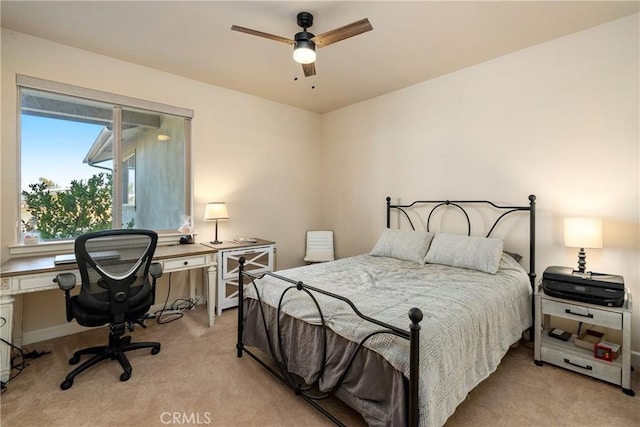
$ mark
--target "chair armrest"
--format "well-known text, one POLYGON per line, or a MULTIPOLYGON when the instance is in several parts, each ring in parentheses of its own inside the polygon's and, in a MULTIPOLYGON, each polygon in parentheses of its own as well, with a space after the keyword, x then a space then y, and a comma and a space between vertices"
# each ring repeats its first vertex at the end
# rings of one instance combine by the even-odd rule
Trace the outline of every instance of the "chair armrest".
POLYGON ((162 269, 162 265, 159 263, 155 262, 150 265, 149 271, 153 278, 157 279, 162 276, 163 272, 162 269))
POLYGON ((57 275, 54 281, 56 282, 61 290, 68 291, 74 288, 76 284, 76 276, 72 273, 62 273, 57 275))

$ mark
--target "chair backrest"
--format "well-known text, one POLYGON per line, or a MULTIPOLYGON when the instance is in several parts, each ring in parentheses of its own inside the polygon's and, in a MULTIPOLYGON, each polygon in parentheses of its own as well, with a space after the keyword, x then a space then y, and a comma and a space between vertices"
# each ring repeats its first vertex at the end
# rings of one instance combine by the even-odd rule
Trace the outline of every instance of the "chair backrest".
POLYGON ((334 260, 334 248, 333 231, 307 231, 306 242, 306 254, 303 261, 310 262, 325 262, 334 260))
POLYGON ((101 314, 110 313, 112 323, 128 320, 129 311, 139 312, 152 304, 152 290, 149 280, 149 268, 156 248, 158 236, 153 230, 125 229, 121 230, 109 230, 87 233, 75 239, 75 253, 82 281, 82 285, 77 302, 86 309, 101 314))

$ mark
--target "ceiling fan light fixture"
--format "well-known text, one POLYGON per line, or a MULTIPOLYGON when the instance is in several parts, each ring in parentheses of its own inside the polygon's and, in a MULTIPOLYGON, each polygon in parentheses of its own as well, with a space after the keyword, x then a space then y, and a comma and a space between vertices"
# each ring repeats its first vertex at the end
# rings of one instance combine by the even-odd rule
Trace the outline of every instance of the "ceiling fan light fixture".
POLYGON ((316 58, 315 45, 313 42, 306 40, 298 40, 295 44, 293 54, 293 58, 295 62, 302 64, 309 64, 315 62, 316 58))
POLYGON ((308 12, 299 12, 296 17, 298 26, 302 28, 302 31, 295 34, 294 39, 290 39, 256 30, 235 25, 231 25, 231 30, 237 31, 287 44, 294 46, 293 57, 294 61, 302 65, 304 76, 308 77, 316 75, 315 60, 316 62, 316 47, 324 47, 374 29, 367 18, 351 23, 316 36, 306 30, 313 26, 313 15, 308 12))

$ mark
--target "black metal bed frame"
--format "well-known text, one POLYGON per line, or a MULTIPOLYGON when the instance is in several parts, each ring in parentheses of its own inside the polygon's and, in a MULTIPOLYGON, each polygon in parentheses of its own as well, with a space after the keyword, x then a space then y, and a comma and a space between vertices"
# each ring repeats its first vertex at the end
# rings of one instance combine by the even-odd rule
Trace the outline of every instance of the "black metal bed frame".
MULTIPOLYGON (((408 425, 413 427, 418 425, 419 414, 418 401, 419 367, 419 336, 423 314, 419 308, 411 308, 408 313, 410 323, 408 331, 364 315, 358 309, 348 298, 306 284, 301 281, 296 281, 271 272, 254 274, 245 270, 245 260, 242 256, 239 261, 238 278, 239 289, 238 294, 239 302, 238 306, 237 357, 242 357, 246 353, 293 390, 299 396, 318 410, 337 425, 344 426, 339 420, 317 402, 331 396, 340 386, 357 355, 367 340, 376 335, 386 333, 395 335, 409 341, 410 353, 408 400, 408 425), (285 294, 292 290, 303 291, 312 299, 320 316, 323 336, 322 363, 317 372, 317 379, 322 377, 326 363, 326 344, 327 328, 321 308, 313 293, 325 295, 342 301, 349 305, 357 316, 382 328, 371 333, 362 339, 351 356, 347 365, 335 386, 328 393, 312 393, 313 385, 303 385, 300 379, 288 372, 286 358, 282 345, 280 322, 282 305, 285 294), (244 286, 245 278, 249 279, 255 289, 271 358, 277 366, 277 371, 244 345, 243 337, 244 327, 244 286), (276 315, 276 323, 279 359, 268 331, 261 295, 254 281, 268 275, 291 284, 281 294, 276 315)), ((441 206, 452 206, 462 211, 468 224, 468 236, 471 232, 470 220, 466 210, 460 205, 475 205, 480 204, 489 205, 496 209, 505 211, 494 222, 486 237, 490 235, 502 218, 511 213, 518 211, 530 211, 530 270, 528 274, 533 290, 535 281, 535 195, 529 195, 529 206, 501 206, 489 201, 480 200, 458 201, 416 201, 406 205, 392 205, 390 196, 386 198, 387 210, 386 228, 390 228, 391 210, 396 209, 404 215, 413 229, 415 228, 406 210, 418 205, 434 204, 427 218, 427 232, 433 212, 441 206)), ((534 313, 532 295, 532 315, 534 313)))
POLYGON ((536 196, 532 194, 528 196, 529 206, 519 206, 499 205, 493 202, 485 200, 423 200, 415 201, 409 204, 391 204, 391 197, 386 197, 387 207, 387 213, 386 226, 390 229, 391 217, 391 209, 396 209, 404 215, 412 229, 415 230, 415 226, 406 210, 418 205, 422 205, 429 204, 434 205, 429 211, 426 222, 426 231, 429 232, 430 222, 434 212, 439 208, 445 206, 449 206, 454 207, 461 211, 466 220, 467 226, 467 235, 471 236, 471 223, 467 211, 460 205, 469 206, 475 205, 480 206, 490 206, 497 210, 503 210, 504 212, 496 218, 485 237, 489 237, 501 220, 506 216, 514 212, 521 211, 529 211, 530 222, 529 227, 529 270, 528 274, 533 292, 535 289, 535 280, 536 276, 535 269, 535 210, 536 196))

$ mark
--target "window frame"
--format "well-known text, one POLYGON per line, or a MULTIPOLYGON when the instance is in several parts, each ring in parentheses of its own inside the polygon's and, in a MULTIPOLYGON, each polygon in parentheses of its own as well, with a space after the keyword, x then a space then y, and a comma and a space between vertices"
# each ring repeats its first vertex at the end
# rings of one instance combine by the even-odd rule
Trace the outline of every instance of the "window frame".
MULTIPOLYGON (((193 185, 191 149, 191 123, 193 116, 193 110, 111 93, 38 78, 24 75, 16 74, 17 94, 17 136, 17 166, 16 194, 19 199, 21 194, 22 150, 22 130, 21 118, 22 112, 21 97, 22 89, 30 89, 48 92, 94 101, 109 103, 113 105, 114 140, 121 141, 121 126, 122 108, 130 108, 145 110, 184 118, 184 205, 184 214, 191 216, 193 211, 193 196, 192 191, 193 185)), ((10 246, 10 254, 24 254, 54 251, 58 248, 72 247, 73 239, 64 239, 42 242, 36 245, 26 244, 20 240, 20 225, 17 219, 15 230, 14 245, 10 246)), ((117 220, 122 221, 121 211, 122 185, 115 175, 113 182, 114 188, 113 215, 117 220)), ((177 230, 168 230, 155 230, 159 234, 161 242, 170 239, 179 234, 177 230)), ((114 159, 126 160, 121 158, 121 149, 120 144, 114 144, 114 159)), ((15 218, 20 219, 20 200, 18 201, 18 209, 15 218)))

